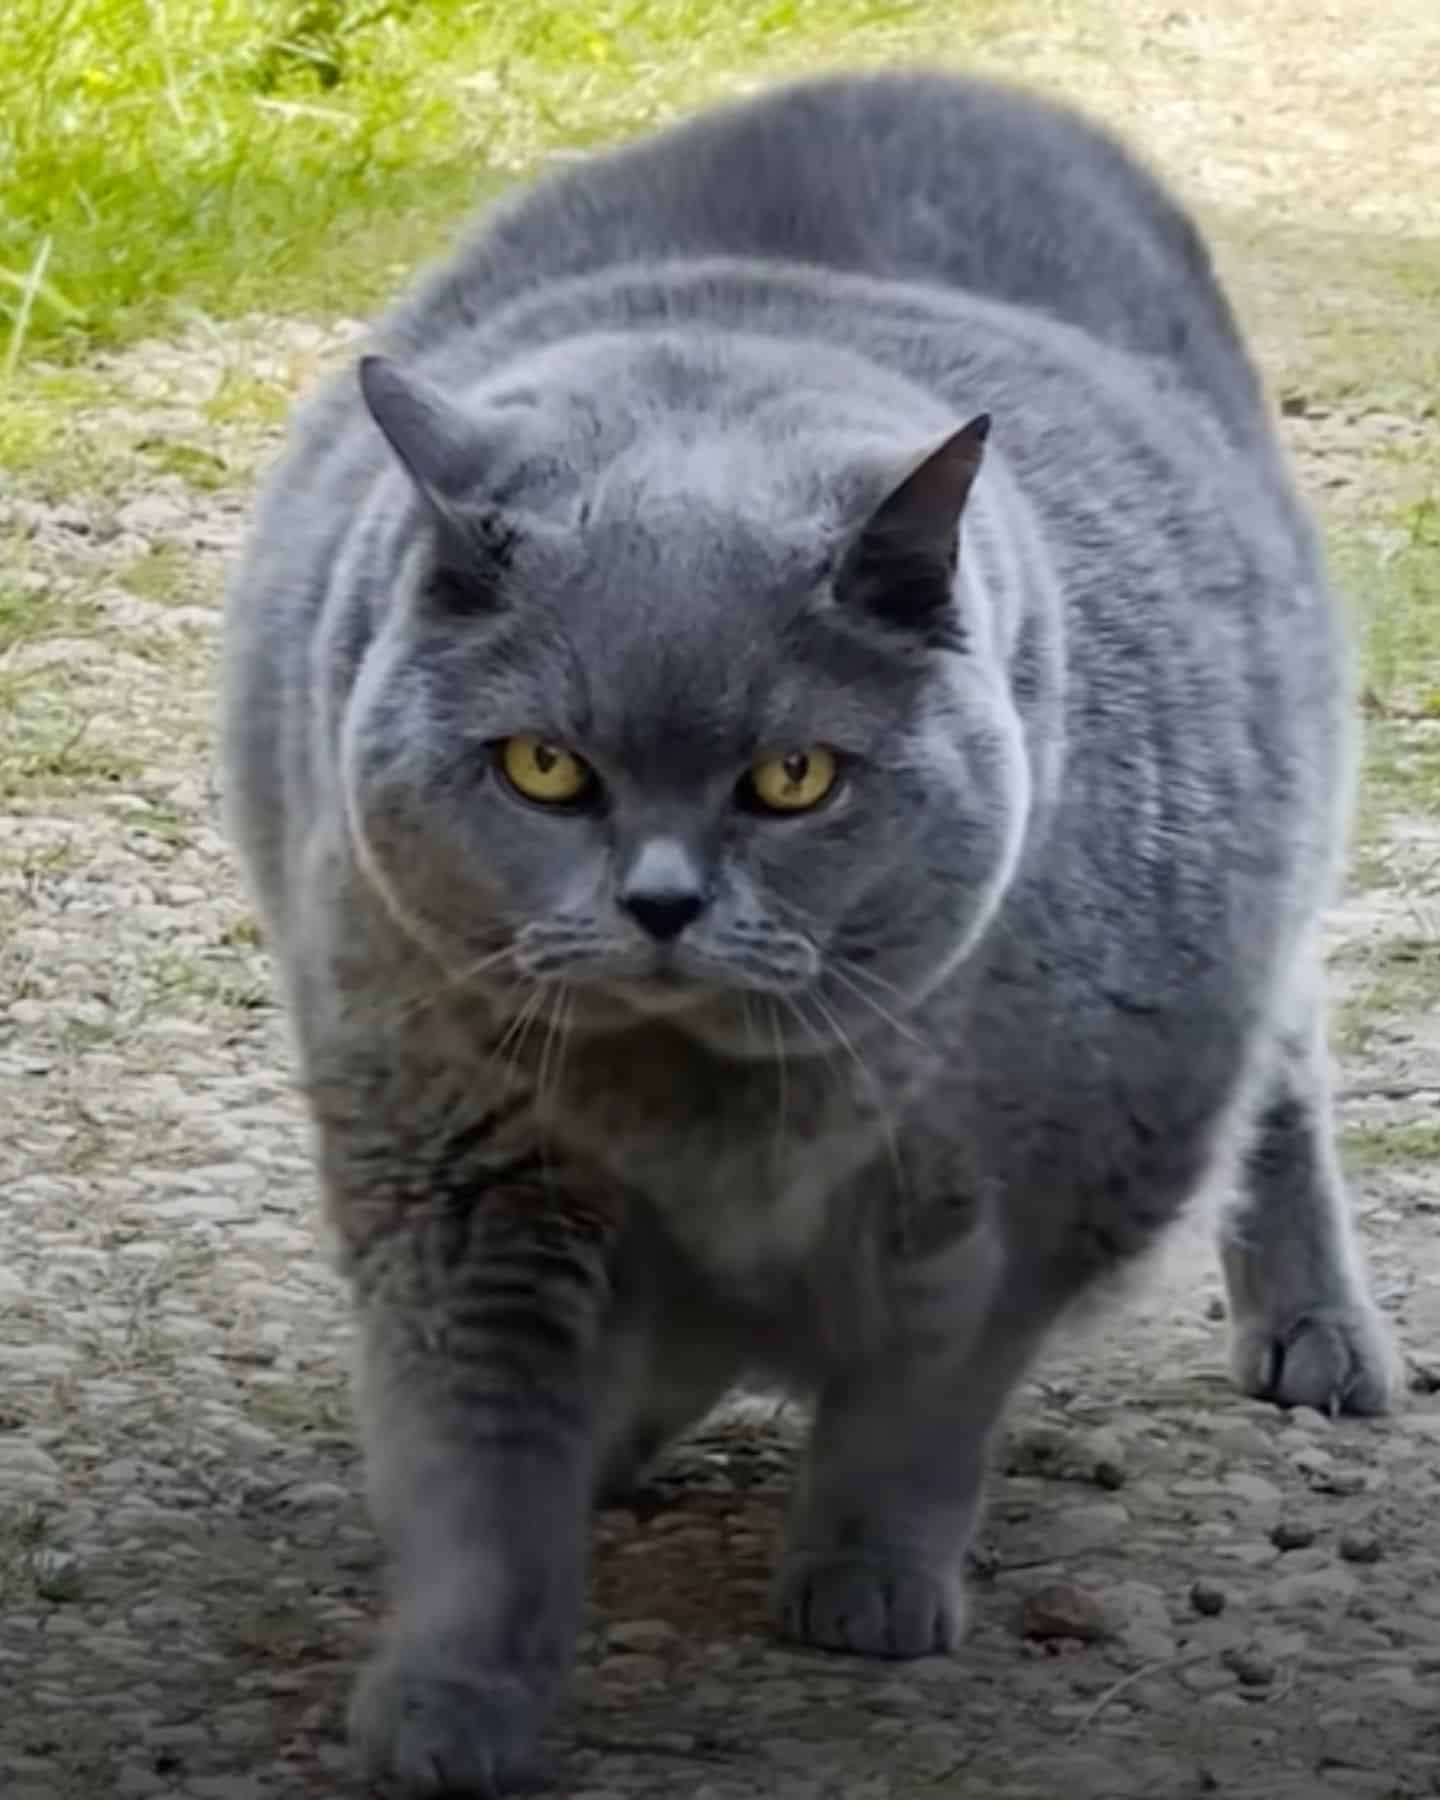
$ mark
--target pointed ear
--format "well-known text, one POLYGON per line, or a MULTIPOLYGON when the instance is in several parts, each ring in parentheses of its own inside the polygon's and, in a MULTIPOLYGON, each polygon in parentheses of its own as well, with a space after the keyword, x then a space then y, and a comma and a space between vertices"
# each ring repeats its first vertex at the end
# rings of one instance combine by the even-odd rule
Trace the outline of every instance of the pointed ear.
POLYGON ((436 529, 436 564, 430 583, 430 598, 450 609, 468 612, 496 603, 499 582, 518 536, 514 524, 497 508, 475 504, 474 491, 486 449, 483 431, 433 384, 379 355, 366 355, 358 363, 359 386, 367 408, 428 507, 436 529))
POLYGON ((472 421, 434 385, 381 355, 362 356, 357 369, 361 392, 371 416, 424 496, 442 507, 445 498, 462 492, 472 482, 481 453, 480 435, 472 421))
POLYGON ((842 564, 837 584, 838 597, 845 603, 863 605, 887 624, 935 633, 950 616, 962 513, 980 467, 991 420, 982 413, 927 454, 888 494, 863 525, 842 564))

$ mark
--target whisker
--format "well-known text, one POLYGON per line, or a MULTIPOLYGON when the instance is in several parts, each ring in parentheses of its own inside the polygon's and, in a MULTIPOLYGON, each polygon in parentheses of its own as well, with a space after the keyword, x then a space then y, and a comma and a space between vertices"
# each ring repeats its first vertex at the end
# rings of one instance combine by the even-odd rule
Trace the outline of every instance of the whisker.
POLYGON ((909 1004, 910 998, 903 989, 879 976, 854 958, 832 950, 829 959, 831 963, 841 963, 853 978, 867 982, 902 1005, 909 1004))
POLYGON ((834 1014, 813 990, 807 990, 805 996, 820 1014, 834 1036, 853 1061, 870 1094, 876 1117, 883 1133, 898 1186, 903 1190, 907 1185, 892 1116, 886 1104, 884 1091, 865 1059, 834 1014))
POLYGON ((443 968, 439 981, 420 993, 409 997, 398 1004, 392 1016, 392 1023, 399 1024, 407 1022, 442 996, 466 984, 512 956, 512 950, 508 944, 458 969, 443 968))
POLYGON ((532 990, 511 1022, 492 1053, 501 1063, 503 1083, 500 1097, 502 1101, 507 1098, 520 1071, 520 1062, 529 1033, 539 1016, 547 991, 543 983, 537 981, 533 985, 532 990))
POLYGON ((558 1086, 558 1067, 554 1083, 551 1077, 552 1058, 558 1043, 562 1057, 565 1037, 564 1026, 568 1017, 570 989, 561 981, 548 991, 554 998, 547 1014, 535 1092, 535 1109, 541 1120, 541 1137, 542 1159, 547 1179, 550 1173, 547 1152, 550 1134, 545 1130, 543 1122, 546 1103, 558 1086))
POLYGON ((920 1047, 929 1047, 929 1041, 910 1025, 894 1016, 871 995, 866 993, 839 962, 832 961, 824 965, 824 973, 837 980, 849 990, 859 1002, 865 1006, 880 1020, 909 1041, 920 1047))
POLYGON ((772 1004, 769 1009, 769 1014, 776 1050, 777 1110, 774 1145, 772 1157, 774 1169, 778 1173, 783 1156, 787 1126, 788 1098, 788 1071, 783 1030, 781 1030, 778 1012, 772 1004))

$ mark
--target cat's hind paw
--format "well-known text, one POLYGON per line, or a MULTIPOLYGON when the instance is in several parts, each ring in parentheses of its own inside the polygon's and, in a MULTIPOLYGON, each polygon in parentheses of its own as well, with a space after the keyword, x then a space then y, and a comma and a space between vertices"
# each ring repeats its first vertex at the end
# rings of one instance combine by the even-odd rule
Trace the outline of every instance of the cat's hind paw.
POLYGON ((521 1680, 507 1675, 426 1666, 422 1660, 391 1656, 378 1659, 360 1678, 349 1710, 350 1739, 367 1777, 388 1793, 414 1800, 490 1800, 532 1782, 539 1710, 534 1696, 521 1680))
POLYGON ((1279 1323, 1263 1319, 1238 1321, 1232 1342, 1231 1367, 1238 1385, 1249 1394, 1285 1406, 1307 1406, 1327 1414, 1382 1414, 1393 1408, 1401 1385, 1401 1365, 1386 1323, 1370 1302, 1361 1300, 1346 1306, 1311 1310, 1279 1323))
POLYGON ((795 1553, 787 1557, 781 1570, 776 1605, 779 1634, 792 1641, 824 1649, 885 1658, 913 1658, 952 1651, 964 1633, 966 1610, 961 1578, 940 1574, 916 1563, 876 1555, 795 1553))

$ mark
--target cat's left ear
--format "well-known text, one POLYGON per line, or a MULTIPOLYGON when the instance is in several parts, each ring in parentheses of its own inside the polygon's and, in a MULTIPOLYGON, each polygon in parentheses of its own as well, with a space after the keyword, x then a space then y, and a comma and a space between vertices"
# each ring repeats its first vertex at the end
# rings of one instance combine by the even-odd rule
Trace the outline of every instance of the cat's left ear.
POLYGON ((933 632, 951 610, 962 514, 981 464, 992 421, 983 413, 949 436, 908 471, 865 521, 843 559, 837 577, 837 596, 845 603, 863 605, 889 625, 933 632))

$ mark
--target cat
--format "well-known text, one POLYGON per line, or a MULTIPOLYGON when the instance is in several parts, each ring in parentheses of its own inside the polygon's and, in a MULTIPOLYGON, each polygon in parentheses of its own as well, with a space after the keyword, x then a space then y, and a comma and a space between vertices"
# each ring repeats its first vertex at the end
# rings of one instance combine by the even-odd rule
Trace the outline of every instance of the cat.
POLYGON ((593 1505, 748 1372, 788 1382, 815 1404, 774 1606, 789 1640, 895 1658, 952 1649, 966 1619, 960 1569, 1002 1408, 1054 1323, 1215 1180, 1230 1184, 1223 1247, 1239 1384, 1281 1403, 1379 1413, 1394 1397, 1395 1359, 1358 1260, 1331 1139, 1317 928, 1340 866, 1352 765, 1346 636, 1252 364, 1195 225, 1127 149, 1063 106, 976 80, 902 72, 809 80, 724 107, 546 177, 500 207, 377 326, 371 349, 308 404, 266 489, 227 605, 222 729, 227 805, 292 1023, 327 1205, 358 1310, 369 1499, 392 1560, 393 1611, 350 1713, 365 1766, 407 1794, 490 1793, 525 1777, 573 1656, 593 1505))

